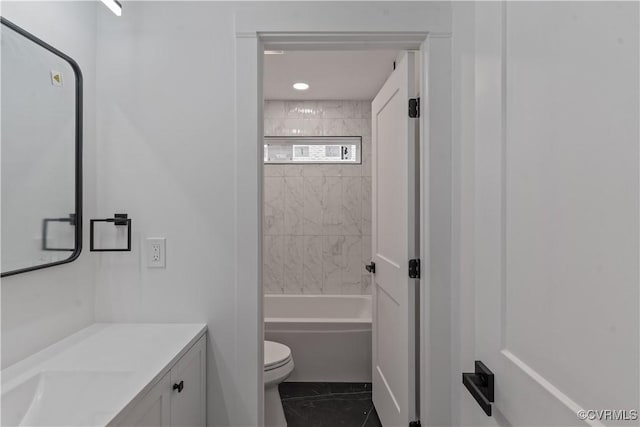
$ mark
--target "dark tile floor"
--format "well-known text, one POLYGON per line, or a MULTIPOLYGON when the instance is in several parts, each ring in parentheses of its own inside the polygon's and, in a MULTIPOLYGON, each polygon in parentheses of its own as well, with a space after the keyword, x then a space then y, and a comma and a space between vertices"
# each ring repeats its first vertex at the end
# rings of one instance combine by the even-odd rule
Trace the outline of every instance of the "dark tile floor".
POLYGON ((285 382, 280 384, 279 389, 287 422, 289 427, 382 427, 372 402, 371 383, 319 383, 297 382, 285 382))

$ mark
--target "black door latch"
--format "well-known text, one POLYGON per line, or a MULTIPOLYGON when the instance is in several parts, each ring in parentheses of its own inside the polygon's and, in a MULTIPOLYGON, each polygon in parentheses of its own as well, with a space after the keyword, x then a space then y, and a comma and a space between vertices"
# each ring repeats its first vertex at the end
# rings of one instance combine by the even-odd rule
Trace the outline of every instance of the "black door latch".
POLYGON ((477 360, 475 363, 475 373, 462 373, 462 382, 472 395, 476 401, 488 416, 492 416, 492 407, 491 403, 494 402, 494 376, 493 372, 489 370, 485 364, 477 360))

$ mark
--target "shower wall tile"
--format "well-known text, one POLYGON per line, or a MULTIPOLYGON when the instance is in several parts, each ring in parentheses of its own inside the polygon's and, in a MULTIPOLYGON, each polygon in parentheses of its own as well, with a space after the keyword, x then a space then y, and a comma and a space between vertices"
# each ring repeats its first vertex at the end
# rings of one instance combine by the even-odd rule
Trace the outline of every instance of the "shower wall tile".
POLYGON ((346 165, 342 165, 341 176, 348 177, 358 177, 362 176, 362 165, 354 164, 348 165, 344 164, 346 165))
MULTIPOLYGON (((324 172, 324 167, 328 165, 309 164, 311 165, 304 165, 303 168, 303 175, 306 177, 322 177, 327 175, 324 172)), ((341 166, 339 165, 332 165, 335 166, 341 166)))
POLYGON ((264 190, 263 197, 264 201, 263 214, 263 233, 266 235, 282 235, 284 231, 284 178, 280 177, 264 177, 264 190))
POLYGON ((283 281, 284 293, 291 294, 298 294, 303 292, 304 247, 304 236, 284 236, 284 258, 283 281))
POLYGON ((322 200, 324 177, 304 177, 303 180, 303 235, 322 235, 323 226, 322 213, 322 200))
POLYGON ((342 289, 340 293, 347 294, 362 294, 362 283, 361 281, 364 270, 364 265, 362 262, 362 236, 345 236, 345 239, 343 249, 343 255, 342 289))
POLYGON ((361 260, 363 264, 364 265, 368 264, 372 261, 373 257, 372 250, 372 241, 371 236, 366 235, 362 235, 362 256, 361 260))
POLYGON ((282 119, 286 118, 284 106, 284 101, 270 101, 264 103, 264 119, 282 119))
POLYGON ((371 236, 362 235, 362 254, 361 263, 363 268, 361 277, 362 291, 365 294, 371 294, 371 287, 372 275, 365 270, 364 266, 368 264, 373 260, 372 244, 371 236))
POLYGON ((342 234, 343 228, 342 195, 342 179, 338 177, 325 177, 323 181, 322 198, 322 235, 338 235, 342 234))
POLYGON ((288 118, 304 118, 304 101, 284 101, 284 106, 285 116, 288 118))
POLYGON ((344 101, 342 104, 342 111, 343 115, 339 118, 346 119, 354 119, 359 118, 358 109, 359 111, 359 106, 360 102, 356 101, 344 101))
POLYGON ((267 177, 273 177, 284 176, 284 166, 282 165, 266 164, 268 165, 264 165, 264 176, 267 177))
POLYGON ((284 118, 264 118, 263 131, 266 136, 272 136, 280 134, 278 133, 284 131, 284 124, 283 122, 284 118))
POLYGON ((363 274, 361 280, 362 284, 361 288, 363 294, 371 294, 372 292, 371 285, 372 287, 372 275, 368 273, 364 273, 366 274, 363 274))
POLYGON ((361 203, 362 209, 361 215, 362 223, 362 231, 363 235, 371 235, 372 229, 372 177, 362 177, 362 205, 361 203))
POLYGON ((264 288, 266 293, 347 294, 370 293, 370 276, 363 270, 371 255, 371 136, 371 104, 365 101, 265 101, 265 136, 362 136, 362 165, 265 165, 264 218, 265 249, 264 262, 264 288))
POLYGON ((342 294, 342 275, 344 268, 345 257, 344 256, 345 236, 324 236, 323 241, 323 279, 322 290, 324 294, 342 294))
POLYGON ((372 148, 371 137, 363 137, 362 142, 362 176, 372 176, 372 163, 371 152, 372 148))
POLYGON ((284 253, 284 240, 283 236, 275 236, 267 235, 263 237, 263 287, 266 293, 283 293, 284 253))
POLYGON ((347 119, 342 121, 343 130, 345 135, 354 135, 354 134, 362 136, 366 136, 365 132, 367 131, 363 125, 364 119, 347 119))
POLYGON ((306 176, 333 177, 338 177, 342 176, 344 165, 336 164, 314 164, 312 165, 305 165, 303 174, 306 176))
POLYGON ((323 136, 324 132, 323 131, 323 120, 318 118, 311 118, 309 119, 305 119, 303 126, 305 136, 323 136))
POLYGON ((371 120, 371 103, 367 102, 356 102, 355 105, 355 118, 367 119, 371 120))
POLYGON ((283 129, 277 129, 278 134, 273 136, 303 136, 304 134, 305 120, 301 118, 285 118, 282 122, 283 129))
POLYGON ((303 269, 303 293, 308 294, 318 294, 322 293, 323 270, 323 236, 304 236, 303 269))
POLYGON ((303 171, 306 166, 294 164, 289 164, 287 165, 282 165, 283 167, 283 172, 284 176, 289 177, 294 177, 298 176, 299 177, 303 176, 303 171))
POLYGON ((322 108, 322 101, 304 101, 304 106, 305 118, 315 119, 319 119, 323 117, 322 108))
POLYGON ((359 131, 361 136, 370 138, 372 134, 371 124, 371 120, 369 119, 355 119, 353 120, 355 128, 359 131))
POLYGON ((344 111, 344 104, 349 101, 344 102, 338 101, 326 101, 322 103, 322 117, 326 119, 343 119, 346 117, 344 111))
POLYGON ((342 231, 343 235, 358 236, 362 235, 362 183, 363 181, 361 177, 342 177, 342 231))
POLYGON ((323 136, 351 136, 346 128, 350 127, 352 132, 351 135, 361 135, 355 130, 355 126, 351 125, 352 126, 347 125, 347 122, 352 122, 344 119, 338 119, 326 120, 326 118, 323 122, 323 136))
POLYGON ((292 235, 303 235, 303 219, 304 215, 303 208, 303 204, 304 200, 303 195, 303 177, 284 177, 284 228, 285 234, 292 235))

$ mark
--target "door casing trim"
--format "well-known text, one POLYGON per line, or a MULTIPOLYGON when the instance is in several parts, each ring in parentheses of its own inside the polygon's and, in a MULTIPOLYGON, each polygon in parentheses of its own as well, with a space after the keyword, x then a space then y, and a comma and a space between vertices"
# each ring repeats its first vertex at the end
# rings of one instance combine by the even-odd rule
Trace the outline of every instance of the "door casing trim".
POLYGON ((421 396, 417 411, 423 425, 428 425, 430 408, 428 396, 442 385, 430 382, 430 373, 433 368, 429 352, 430 348, 429 286, 430 282, 430 229, 429 224, 430 194, 430 146, 433 138, 446 139, 445 143, 451 143, 451 76, 444 71, 450 70, 451 46, 451 34, 447 32, 337 32, 237 31, 236 36, 236 133, 236 179, 236 189, 236 256, 244 261, 242 268, 236 268, 237 294, 243 298, 237 300, 237 312, 240 319, 245 315, 254 317, 255 323, 238 326, 237 336, 252 336, 258 357, 253 372, 237 372, 246 379, 259 378, 256 392, 258 397, 257 424, 261 426, 264 414, 263 360, 263 293, 261 280, 262 272, 262 186, 263 182, 262 147, 263 123, 262 60, 264 50, 355 50, 388 48, 419 51, 420 71, 419 91, 423 106, 419 120, 420 142, 420 252, 424 273, 420 279, 420 334, 419 385, 416 395, 421 396), (431 92, 432 87, 440 88, 435 97, 431 92), (429 119, 444 116, 449 119, 444 121, 429 119))

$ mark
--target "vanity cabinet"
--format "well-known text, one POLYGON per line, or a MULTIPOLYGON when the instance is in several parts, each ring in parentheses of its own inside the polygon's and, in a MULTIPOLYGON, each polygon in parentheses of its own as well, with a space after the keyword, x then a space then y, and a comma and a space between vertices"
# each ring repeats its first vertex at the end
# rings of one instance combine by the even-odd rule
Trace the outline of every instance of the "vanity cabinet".
POLYGON ((172 368, 169 374, 171 379, 170 420, 170 426, 206 426, 206 348, 205 341, 206 337, 202 337, 172 368))
POLYGON ((202 427, 206 425, 206 336, 202 336, 169 370, 137 403, 114 420, 113 426, 131 427, 145 426, 202 427))
POLYGON ((171 390, 170 373, 166 373, 160 381, 138 402, 112 425, 125 427, 140 426, 150 427, 154 426, 161 427, 166 427, 170 425, 170 412, 171 390))

